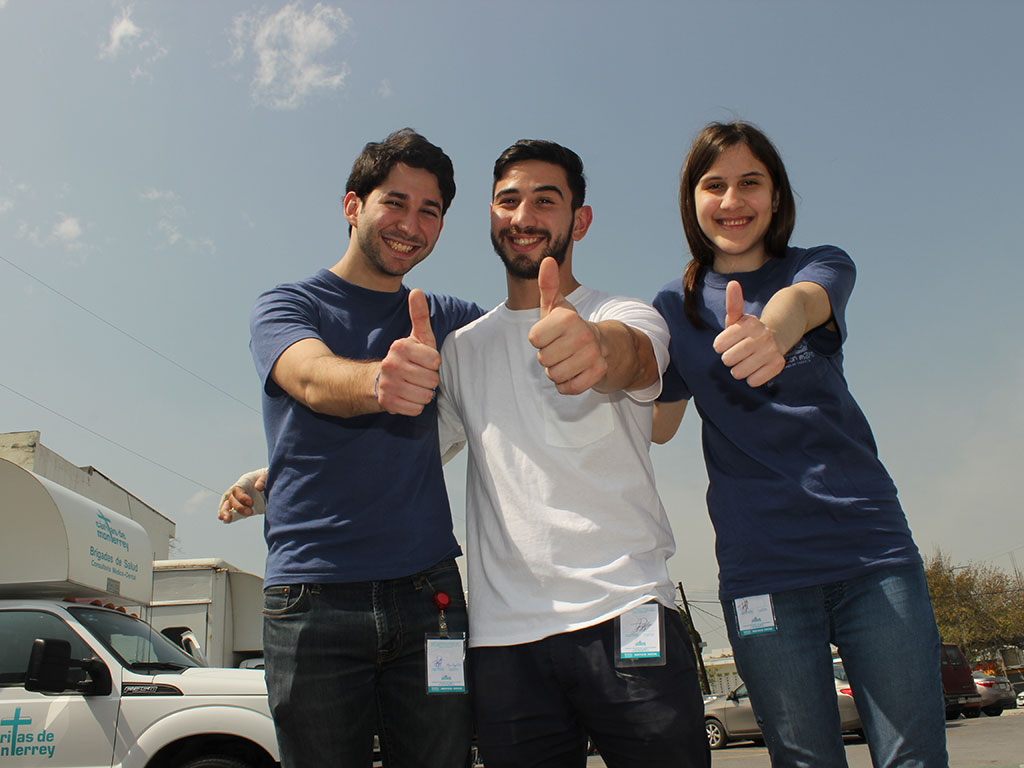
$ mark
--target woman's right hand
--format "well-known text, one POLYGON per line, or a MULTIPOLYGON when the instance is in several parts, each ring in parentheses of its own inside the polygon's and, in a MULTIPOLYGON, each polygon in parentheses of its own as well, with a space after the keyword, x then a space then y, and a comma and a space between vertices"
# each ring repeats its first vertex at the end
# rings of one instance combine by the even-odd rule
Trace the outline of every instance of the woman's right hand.
POLYGON ((780 346, 774 331, 754 315, 744 313, 744 301, 741 285, 736 281, 729 281, 726 292, 726 317, 725 328, 714 340, 714 348, 735 379, 744 380, 752 387, 758 387, 766 383, 782 372, 786 363, 783 350, 780 346))

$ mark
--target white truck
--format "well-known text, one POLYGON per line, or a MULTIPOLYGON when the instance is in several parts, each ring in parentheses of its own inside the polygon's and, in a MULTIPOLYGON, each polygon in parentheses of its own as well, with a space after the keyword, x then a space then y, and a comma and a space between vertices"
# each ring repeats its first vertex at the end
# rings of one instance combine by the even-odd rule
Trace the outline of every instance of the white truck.
POLYGON ((154 560, 152 598, 146 617, 151 625, 176 642, 192 655, 215 667, 235 667, 261 664, 263 653, 262 631, 263 627, 263 579, 257 575, 243 571, 221 558, 154 560))
POLYGON ((205 668, 145 622, 129 614, 123 606, 146 607, 152 593, 152 553, 146 532, 131 520, 5 460, 0 460, 0 729, 0 768, 107 766, 111 768, 271 768, 279 763, 279 755, 261 670, 205 668))

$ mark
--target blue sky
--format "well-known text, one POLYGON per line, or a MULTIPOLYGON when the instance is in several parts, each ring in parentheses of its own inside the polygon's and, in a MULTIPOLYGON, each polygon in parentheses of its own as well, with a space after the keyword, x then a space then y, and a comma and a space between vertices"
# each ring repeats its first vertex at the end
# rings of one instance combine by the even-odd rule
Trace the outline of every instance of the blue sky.
MULTIPOLYGON (((504 299, 503 271, 489 244, 487 210, 492 160, 510 143, 524 137, 551 138, 575 149, 585 161, 596 222, 575 251, 576 275, 589 285, 650 300, 661 285, 680 274, 687 258, 676 203, 679 168, 692 136, 709 120, 745 119, 759 124, 780 147, 799 198, 794 245, 837 244, 854 256, 860 274, 848 311, 847 375, 897 485, 920 548, 1008 569, 1024 562, 1024 523, 1015 480, 1024 451, 1023 366, 1015 300, 1023 278, 1019 225, 1024 161, 1019 43, 1024 7, 1020 2, 603 2, 269 2, 0 0, 0 432, 40 429, 44 444, 79 465, 92 465, 177 521, 180 556, 218 556, 260 573, 265 552, 259 523, 223 526, 214 520, 217 493, 243 470, 266 463, 256 378, 248 350, 248 310, 259 291, 335 263, 348 241, 339 203, 351 162, 364 143, 408 124, 445 148, 455 163, 458 192, 437 249, 407 282, 493 305, 504 299)), ((662 497, 673 521, 678 550, 669 567, 698 607, 698 626, 712 648, 727 644, 714 600, 717 582, 696 411, 691 411, 673 442, 653 449, 662 497)), ((462 458, 448 470, 457 531, 464 526, 462 458)))

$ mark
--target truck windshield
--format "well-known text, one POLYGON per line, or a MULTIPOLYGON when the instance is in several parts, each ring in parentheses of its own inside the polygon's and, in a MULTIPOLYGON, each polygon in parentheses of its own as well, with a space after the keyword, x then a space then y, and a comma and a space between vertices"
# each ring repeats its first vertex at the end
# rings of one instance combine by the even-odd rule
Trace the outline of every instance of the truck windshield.
POLYGON ((82 625, 86 627, 99 641, 127 667, 136 670, 176 670, 201 666, 198 662, 142 620, 116 611, 85 606, 75 606, 67 608, 82 625))

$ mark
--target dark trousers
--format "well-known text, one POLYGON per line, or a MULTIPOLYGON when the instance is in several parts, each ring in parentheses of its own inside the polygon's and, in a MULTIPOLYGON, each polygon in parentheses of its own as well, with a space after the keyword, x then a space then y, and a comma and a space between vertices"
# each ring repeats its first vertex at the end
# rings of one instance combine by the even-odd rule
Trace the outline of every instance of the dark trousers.
POLYGON ((615 667, 615 620, 521 645, 477 647, 469 650, 480 753, 487 768, 579 768, 585 765, 588 734, 610 768, 708 768, 710 756, 703 718, 703 705, 692 646, 676 610, 662 610, 662 620, 666 623, 665 666, 615 667))
POLYGON ((384 581, 268 587, 265 591, 264 637, 269 704, 275 723, 283 768, 322 768, 336 766, 359 768, 370 765, 374 732, 379 735, 383 763, 390 768, 465 768, 469 761, 472 731, 471 700, 467 694, 427 695, 425 634, 438 632, 438 611, 431 599, 440 590, 453 600, 446 617, 450 632, 466 632, 468 622, 460 575, 454 560, 447 560, 415 576, 384 581))

